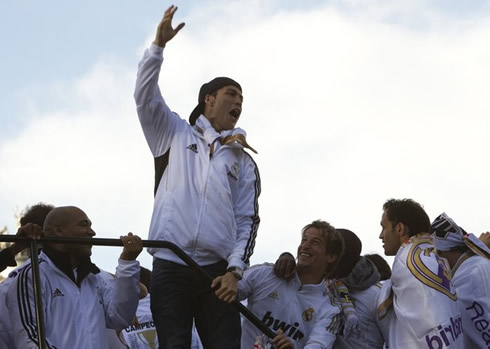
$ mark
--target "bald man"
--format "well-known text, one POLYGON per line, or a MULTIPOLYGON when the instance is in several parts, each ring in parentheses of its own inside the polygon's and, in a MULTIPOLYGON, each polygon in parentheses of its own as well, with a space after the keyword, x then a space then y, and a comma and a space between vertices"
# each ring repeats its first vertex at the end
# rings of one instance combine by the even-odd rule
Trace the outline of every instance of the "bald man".
MULTIPOLYGON (((108 346, 106 328, 120 329, 129 325, 135 315, 139 297, 139 263, 136 259, 142 249, 142 243, 140 238, 130 233, 120 238, 124 246, 118 262, 115 285, 110 287, 100 275, 100 271, 90 260, 92 246, 81 244, 44 244, 44 248, 39 257, 39 263, 41 278, 42 302, 44 309, 44 320, 46 327, 46 348, 81 348, 104 349, 108 346)), ((16 348, 33 349, 39 347, 32 281, 31 265, 23 269, 9 288, 7 298, 14 334, 16 348)), ((91 238, 95 236, 92 223, 84 211, 76 207, 69 206, 54 208, 46 218, 44 225, 44 236, 82 238, 91 238)))

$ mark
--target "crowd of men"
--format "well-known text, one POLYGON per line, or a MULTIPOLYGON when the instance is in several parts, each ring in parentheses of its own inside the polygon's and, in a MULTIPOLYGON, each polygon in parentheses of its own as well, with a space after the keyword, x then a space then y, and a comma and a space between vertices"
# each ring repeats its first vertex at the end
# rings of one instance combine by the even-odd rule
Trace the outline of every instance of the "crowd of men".
MULTIPOLYGON (((178 7, 171 6, 166 10, 150 47, 146 50, 139 65, 134 96, 142 129, 155 161, 155 198, 148 239, 172 242, 185 252, 212 278, 212 283, 168 249, 148 248, 153 260, 151 280, 139 277, 147 274, 136 259, 143 248, 141 239, 131 233, 121 237, 123 247, 115 274, 102 271, 91 262, 91 245, 53 242, 44 243, 38 257, 47 348, 115 348, 114 335, 122 348, 309 348, 490 348, 490 294, 489 233, 479 237, 467 233, 444 213, 431 222, 422 205, 411 199, 390 199, 383 204, 380 238, 386 255, 395 257, 392 271, 379 256, 361 255, 362 245, 357 235, 348 229, 338 229, 324 220, 311 221, 302 229, 296 257, 285 251, 274 264, 263 264, 248 268, 259 226, 258 202, 261 186, 258 169, 249 152, 257 152, 247 143, 245 130, 235 127, 242 113, 243 95, 241 85, 229 77, 217 77, 200 87, 197 105, 187 121, 171 110, 163 98, 158 84, 165 46, 184 26, 184 22, 174 27, 171 22, 178 7), (246 300, 248 309, 275 335, 270 338, 249 321, 240 317, 236 303, 246 300)), ((2 314, 10 314, 0 319, 0 344, 2 348, 36 348, 40 346, 31 265, 30 260, 13 271, 0 286, 2 314)), ((91 238, 95 236, 90 219, 82 209, 72 206, 33 205, 24 216, 17 234, 35 239, 40 237, 91 238)), ((0 253, 0 267, 12 266, 15 254, 26 246, 18 242, 0 253)))

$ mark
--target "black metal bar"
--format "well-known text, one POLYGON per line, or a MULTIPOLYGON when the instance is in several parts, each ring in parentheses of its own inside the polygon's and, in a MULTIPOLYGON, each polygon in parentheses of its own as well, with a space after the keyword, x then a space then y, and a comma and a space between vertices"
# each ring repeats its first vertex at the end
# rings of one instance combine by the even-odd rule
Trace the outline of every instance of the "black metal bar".
MULTIPOLYGON (((143 247, 163 248, 167 248, 171 250, 191 268, 207 279, 211 283, 212 279, 197 263, 176 245, 168 241, 148 240, 142 240, 143 247)), ((54 237, 43 237, 38 240, 41 243, 59 243, 82 244, 87 244, 97 246, 123 246, 123 245, 120 239, 97 238, 76 238, 54 237)), ((259 320, 251 311, 238 301, 236 299, 232 304, 240 313, 271 339, 277 335, 273 331, 259 320)), ((11 235, 0 235, 0 241, 7 241, 11 242, 16 241, 22 241, 28 239, 28 238, 11 235)))
POLYGON ((34 297, 35 303, 38 338, 38 347, 41 349, 46 349, 46 335, 44 317, 44 310, 42 300, 42 291, 40 279, 39 263, 38 258, 38 245, 36 240, 30 240, 30 249, 32 272, 34 297))

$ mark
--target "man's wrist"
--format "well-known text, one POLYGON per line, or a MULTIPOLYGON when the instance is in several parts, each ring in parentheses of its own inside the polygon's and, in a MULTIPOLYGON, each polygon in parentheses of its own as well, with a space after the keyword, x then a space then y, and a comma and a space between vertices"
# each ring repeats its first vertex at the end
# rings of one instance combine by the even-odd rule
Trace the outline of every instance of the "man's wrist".
POLYGON ((233 273, 232 274, 237 280, 241 280, 243 277, 243 270, 237 267, 231 267, 227 269, 227 272, 233 273))
POLYGON ((165 47, 165 43, 157 42, 159 41, 155 40, 153 42, 154 45, 160 47, 160 48, 164 48, 165 47))

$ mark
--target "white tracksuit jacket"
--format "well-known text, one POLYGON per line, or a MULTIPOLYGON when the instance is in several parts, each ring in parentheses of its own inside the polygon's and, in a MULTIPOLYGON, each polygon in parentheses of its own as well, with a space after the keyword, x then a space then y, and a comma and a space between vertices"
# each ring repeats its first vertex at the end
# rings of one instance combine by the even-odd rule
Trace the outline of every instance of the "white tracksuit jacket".
POLYGON ((18 267, 10 272, 7 278, 0 283, 0 314, 3 314, 0 317, 0 349, 8 349, 15 348, 14 339, 11 321, 9 315, 9 310, 7 300, 8 289, 10 285, 15 279, 15 278, 22 270, 30 265, 30 258, 24 264, 18 267))
POLYGON ((391 279, 385 282, 380 293, 378 312, 379 316, 390 316, 389 347, 393 349, 404 348, 414 349, 419 348, 430 349, 441 348, 464 349, 464 340, 461 314, 458 307, 456 291, 452 283, 448 264, 446 260, 438 257, 433 250, 432 237, 428 234, 420 234, 410 238, 408 242, 403 244, 396 254, 393 266, 391 279))
MULTIPOLYGON (((140 122, 148 144, 154 157, 158 157, 170 150, 169 162, 160 182, 156 195, 149 233, 149 239, 170 241, 180 247, 200 265, 208 265, 227 259, 229 267, 235 266, 245 269, 253 252, 259 221, 257 200, 260 193, 260 179, 257 167, 252 159, 239 144, 221 145, 217 139, 221 136, 245 132, 239 128, 218 133, 212 128, 208 120, 202 115, 197 119, 195 127, 191 125, 169 109, 160 93, 158 82, 161 65, 163 61, 162 48, 153 45, 145 51, 139 67, 134 95, 140 122), (214 144, 214 154, 210 156, 210 144, 214 144)), ((186 264, 170 250, 150 248, 149 252, 155 257, 181 264, 186 264)))
MULTIPOLYGON (((245 271, 243 278, 238 285, 238 298, 242 300, 247 299, 247 307, 267 326, 275 332, 282 330, 294 344, 296 349, 321 349, 332 348, 341 322, 340 313, 340 306, 332 304, 332 300, 325 281, 315 285, 311 284, 302 285, 297 275, 292 280, 285 280, 275 276, 272 264, 263 264, 254 266, 245 271)), ((262 333, 251 323, 245 319, 242 326, 242 332, 241 349, 254 349, 254 340, 262 333)))
MULTIPOLYGON (((47 348, 63 349, 67 348, 80 349, 107 349, 108 345, 106 328, 121 329, 131 324, 136 312, 139 299, 139 262, 119 260, 114 287, 108 286, 101 275, 90 273, 80 282, 80 288, 63 272, 52 261, 46 254, 42 251, 39 264, 41 279, 42 300, 44 308, 44 317, 46 328, 46 344, 47 348)), ((23 349, 38 349, 37 329, 32 281, 31 264, 21 270, 8 289, 7 301, 14 335, 16 348, 23 349)))

